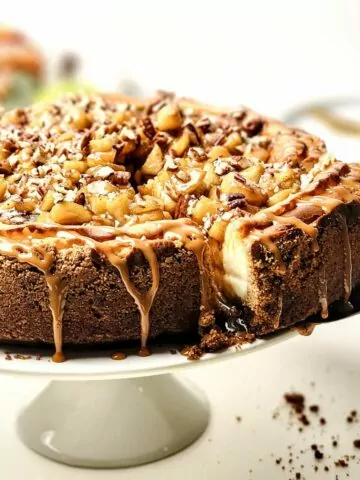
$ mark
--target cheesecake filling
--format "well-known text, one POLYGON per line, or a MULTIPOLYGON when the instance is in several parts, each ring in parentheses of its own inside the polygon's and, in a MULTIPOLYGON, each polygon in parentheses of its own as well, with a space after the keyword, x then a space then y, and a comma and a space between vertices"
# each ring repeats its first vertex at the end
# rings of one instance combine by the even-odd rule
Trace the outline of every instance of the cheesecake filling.
POLYGON ((249 249, 245 240, 240 237, 238 226, 238 222, 230 223, 226 230, 224 243, 223 244, 222 253, 224 272, 224 285, 225 293, 231 298, 238 298, 241 300, 245 300, 249 286, 249 249))

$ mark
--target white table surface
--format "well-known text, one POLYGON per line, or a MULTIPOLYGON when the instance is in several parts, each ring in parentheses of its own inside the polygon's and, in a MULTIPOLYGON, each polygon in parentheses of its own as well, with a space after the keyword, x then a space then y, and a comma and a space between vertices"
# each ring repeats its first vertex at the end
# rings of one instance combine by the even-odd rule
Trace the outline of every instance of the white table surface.
POLYGON ((289 458, 288 446, 293 445, 294 458, 303 450, 299 460, 294 460, 295 471, 303 472, 306 479, 339 478, 360 479, 360 466, 353 460, 349 469, 336 469, 332 463, 343 454, 360 454, 352 447, 353 440, 360 437, 360 423, 349 424, 345 421, 347 414, 360 404, 360 357, 359 353, 360 319, 356 317, 319 327, 310 337, 296 337, 284 343, 244 357, 222 363, 189 371, 186 375, 206 391, 211 403, 212 415, 210 426, 201 439, 188 449, 172 457, 150 465, 124 470, 88 470, 76 469, 57 464, 42 458, 26 449, 16 437, 15 420, 20 409, 46 384, 42 379, 34 378, 0 376, 1 405, 1 431, 0 440, 1 478, 13 480, 23 479, 32 480, 94 479, 105 480, 118 479, 137 480, 158 478, 210 480, 245 479, 262 480, 295 478, 295 473, 284 472, 274 461, 278 457, 289 458), (318 403, 327 422, 325 428, 320 427, 317 416, 311 415, 312 425, 305 428, 302 434, 298 432, 299 423, 295 421, 290 426, 289 407, 283 403, 282 395, 292 389, 306 394, 309 404, 318 403), (313 468, 316 462, 310 447, 311 443, 324 444, 325 459, 318 463, 319 470, 315 476, 313 468), (335 450, 331 445, 331 435, 339 435, 339 447, 335 450), (324 473, 323 466, 328 464, 332 470, 328 473, 324 473), (271 418, 278 407, 280 413, 277 419, 271 418), (238 422, 235 416, 241 416, 242 422, 238 422))

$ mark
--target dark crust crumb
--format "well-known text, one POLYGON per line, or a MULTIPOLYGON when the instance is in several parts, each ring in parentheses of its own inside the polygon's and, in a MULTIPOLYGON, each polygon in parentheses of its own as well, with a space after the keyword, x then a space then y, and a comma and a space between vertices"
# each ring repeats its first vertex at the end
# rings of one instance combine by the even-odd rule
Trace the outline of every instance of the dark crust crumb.
POLYGON ((353 442, 354 447, 358 449, 360 449, 360 439, 355 439, 353 442))
POLYGON ((324 471, 329 472, 329 467, 328 466, 324 466, 324 471))
POLYGON ((349 423, 357 422, 357 412, 356 410, 352 410, 349 415, 348 415, 346 420, 347 420, 348 424, 349 423))
POLYGON ((326 425, 326 423, 327 423, 325 418, 321 417, 319 421, 320 425, 326 425))
POLYGON ((196 345, 192 345, 194 346, 186 347, 184 349, 180 351, 182 355, 187 356, 188 360, 199 360, 202 356, 204 353, 204 351, 200 349, 200 347, 196 345))
POLYGON ((304 409, 305 403, 305 396, 299 393, 293 392, 291 393, 285 393, 284 396, 285 401, 289 404, 290 404, 293 409, 298 413, 302 413, 304 409))
POLYGON ((324 458, 324 454, 321 452, 316 444, 312 444, 311 447, 311 448, 314 452, 314 456, 316 460, 322 460, 324 458))
POLYGON ((299 421, 305 426, 311 425, 310 424, 310 422, 305 414, 303 414, 299 416, 299 421))
POLYGON ((10 353, 6 352, 5 353, 5 360, 12 360, 12 357, 10 353))
POLYGON ((315 459, 320 460, 322 460, 324 458, 324 454, 318 450, 317 449, 314 453, 315 459))
POLYGON ((247 343, 251 343, 255 341, 255 335, 244 332, 233 334, 225 333, 216 328, 212 328, 209 332, 204 334, 202 337, 199 345, 187 346, 180 351, 181 354, 186 356, 190 360, 198 360, 206 353, 214 353, 236 345, 242 345, 247 343))
POLYGON ((236 345, 241 345, 254 343, 256 339, 256 335, 252 333, 248 332, 237 332, 235 335, 234 343, 235 341, 236 343, 236 345))
POLYGON ((348 463, 345 459, 341 458, 334 462, 334 465, 337 467, 346 468, 348 467, 348 463))
POLYGON ((209 333, 204 335, 202 338, 199 347, 205 352, 215 352, 221 350, 230 346, 234 344, 234 340, 226 334, 216 329, 212 329, 209 333))
POLYGON ((319 406, 317 405, 311 405, 309 408, 310 412, 314 413, 318 413, 319 411, 319 406))
POLYGON ((295 476, 297 480, 300 480, 301 478, 301 473, 300 472, 296 472, 296 475, 295 476))
POLYGON ((275 461, 278 466, 282 461, 282 458, 277 458, 275 461))
POLYGON ((16 354, 15 354, 14 357, 15 359, 26 360, 33 358, 30 356, 32 355, 16 354))
POLYGON ((240 423, 241 423, 242 419, 242 417, 241 416, 237 416, 235 417, 237 422, 240 423))

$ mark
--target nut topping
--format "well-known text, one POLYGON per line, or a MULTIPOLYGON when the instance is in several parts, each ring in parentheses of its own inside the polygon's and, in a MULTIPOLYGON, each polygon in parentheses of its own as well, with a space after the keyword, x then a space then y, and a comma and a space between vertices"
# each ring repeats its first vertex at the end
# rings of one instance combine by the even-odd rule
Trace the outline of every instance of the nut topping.
POLYGON ((262 117, 244 108, 231 112, 223 112, 175 99, 175 95, 162 92, 155 100, 143 105, 103 99, 99 96, 67 95, 50 105, 43 105, 7 112, 0 118, 0 220, 10 222, 17 218, 33 218, 39 221, 79 225, 83 224, 120 226, 127 222, 134 223, 178 217, 189 217, 206 229, 212 238, 222 239, 228 222, 235 216, 252 214, 260 209, 274 205, 316 183, 319 192, 336 185, 346 173, 344 169, 334 174, 334 168, 338 163, 328 154, 322 141, 300 130, 290 128, 262 117))

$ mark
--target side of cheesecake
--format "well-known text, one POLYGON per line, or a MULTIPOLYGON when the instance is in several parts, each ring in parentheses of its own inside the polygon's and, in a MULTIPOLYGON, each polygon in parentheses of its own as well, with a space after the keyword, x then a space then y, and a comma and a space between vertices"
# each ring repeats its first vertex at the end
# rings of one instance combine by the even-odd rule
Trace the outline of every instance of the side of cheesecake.
MULTIPOLYGON (((54 263, 58 275, 66 284, 67 293, 62 318, 62 344, 91 344, 111 342, 140 341, 141 331, 138 307, 119 276, 119 272, 105 257, 89 247, 77 245, 60 251, 54 263)), ((39 269, 6 256, 0 256, 0 338, 2 342, 46 343, 51 345, 54 341, 53 318, 49 300, 48 287, 44 275, 39 269)), ((200 283, 196 256, 184 248, 178 248, 171 242, 164 243, 160 242, 154 247, 160 271, 160 280, 157 294, 152 306, 149 339, 158 337, 164 334, 170 335, 183 334, 194 338, 198 330, 198 322, 200 307, 200 283)), ((131 281, 140 292, 144 292, 151 288, 152 279, 150 267, 139 250, 133 250, 127 257, 131 281)))
POLYGON ((103 96, 68 95, 51 104, 41 104, 5 113, 0 122, 0 341, 55 343, 56 360, 63 360, 62 344, 90 344, 139 340, 144 354, 148 341, 163 335, 184 335, 190 340, 196 333, 205 334, 215 327, 223 327, 235 335, 243 329, 262 335, 299 322, 318 312, 326 319, 329 305, 338 300, 346 301, 360 280, 359 241, 359 194, 360 176, 358 166, 341 163, 328 153, 324 143, 316 137, 255 113, 245 108, 230 110, 214 108, 162 93, 158 97, 144 102, 103 96))
POLYGON ((261 335, 293 324, 319 313, 323 319, 328 318, 328 307, 336 301, 349 301, 352 290, 359 286, 360 280, 359 246, 360 232, 360 206, 355 194, 359 192, 360 168, 356 165, 338 164, 338 172, 330 170, 324 184, 320 186, 315 182, 309 190, 309 195, 301 194, 276 207, 283 210, 282 215, 273 217, 274 207, 269 218, 265 209, 259 222, 260 231, 254 228, 250 237, 241 233, 244 226, 241 221, 235 222, 228 228, 223 249, 225 279, 228 295, 239 307, 239 311, 248 324, 251 331, 261 335), (341 174, 352 182, 352 187, 344 189, 341 174))

